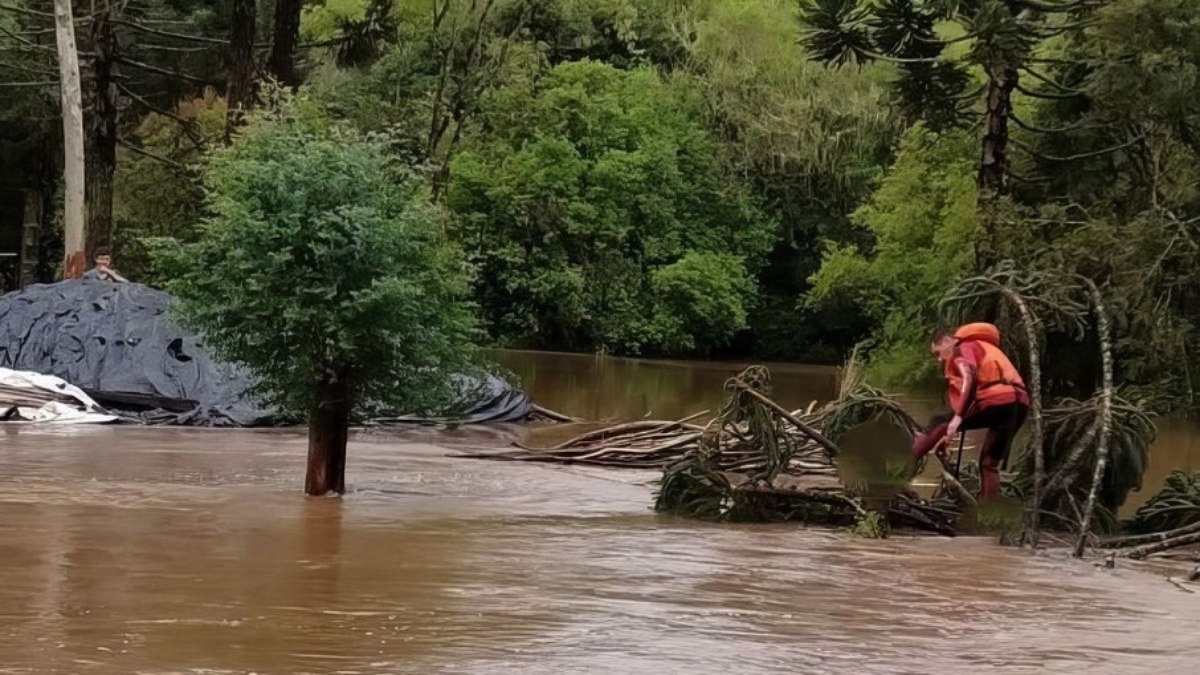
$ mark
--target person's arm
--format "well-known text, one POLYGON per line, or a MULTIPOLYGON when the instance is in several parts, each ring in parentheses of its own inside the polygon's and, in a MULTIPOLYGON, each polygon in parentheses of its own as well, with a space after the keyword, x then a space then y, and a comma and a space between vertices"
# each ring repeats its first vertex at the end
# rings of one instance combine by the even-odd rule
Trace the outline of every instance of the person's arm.
POLYGON ((115 269, 110 267, 107 270, 110 280, 114 282, 123 283, 128 283, 128 279, 119 274, 115 269))
POLYGON ((946 438, 952 438, 958 431, 962 423, 964 415, 971 409, 975 402, 976 387, 978 374, 977 359, 974 350, 966 349, 954 358, 954 364, 961 374, 961 388, 959 394, 960 408, 954 411, 955 416, 948 425, 946 438))

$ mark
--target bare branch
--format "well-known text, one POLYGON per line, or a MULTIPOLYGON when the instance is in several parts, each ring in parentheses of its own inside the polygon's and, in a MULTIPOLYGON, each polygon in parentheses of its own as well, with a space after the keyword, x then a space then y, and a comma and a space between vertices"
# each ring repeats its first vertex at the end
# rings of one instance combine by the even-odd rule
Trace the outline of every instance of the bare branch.
POLYGON ((160 162, 178 171, 183 172, 187 172, 187 167, 169 158, 150 152, 128 142, 123 139, 118 139, 118 144, 134 153, 160 162))
POLYGON ((12 70, 25 73, 47 77, 57 76, 57 72, 50 68, 34 68, 8 63, 0 64, 0 71, 7 70, 12 70))
POLYGON ((918 58, 911 58, 892 56, 864 49, 856 49, 855 51, 872 59, 899 64, 937 63, 940 59, 938 57, 918 58))
POLYGON ((1049 2, 1042 0, 1015 0, 1015 3, 1026 8, 1041 12, 1054 13, 1064 13, 1073 11, 1090 6, 1096 6, 1100 4, 1099 2, 1086 0, 1079 0, 1075 2, 1049 2))
POLYGON ((1066 86, 1056 81, 1049 77, 1038 72, 1028 65, 1023 65, 1022 70, 1036 79, 1041 81, 1064 93, 1079 95, 1084 94, 1083 90, 1066 86))
POLYGON ((123 19, 113 19, 112 22, 145 33, 158 36, 188 41, 199 42, 217 45, 228 46, 228 40, 203 36, 192 35, 151 28, 139 21, 131 21, 123 19))
POLYGON ((194 53, 210 51, 216 47, 214 46, 180 47, 136 42, 128 45, 127 49, 138 50, 144 50, 161 52, 180 53, 194 53))
POLYGON ((1145 136, 1139 135, 1126 142, 1118 145, 1094 151, 1065 156, 1055 156, 1045 155, 1034 150, 1014 139, 1011 142, 1017 147, 1023 150, 1035 158, 1045 161, 1052 162, 1068 162, 1091 158, 1108 154, 1127 148, 1143 140, 1145 136))
POLYGON ((43 12, 22 7, 6 4, 8 3, 0 3, 0 10, 24 15, 50 19, 54 19, 54 13, 43 12))
POLYGON ((1054 100, 1064 100, 1078 98, 1084 95, 1083 93, 1055 93, 1034 91, 1024 87, 1019 82, 1015 84, 1015 89, 1024 95, 1039 99, 1054 100))
POLYGON ((1073 131, 1107 128, 1107 125, 1097 124, 1084 124, 1081 122, 1061 127, 1042 127, 1028 123, 1020 119, 1017 115, 1010 113, 1010 119, 1021 128, 1031 132, 1045 134, 1052 134, 1067 133, 1073 131))
POLYGON ((195 120, 185 118, 177 114, 156 106, 123 84, 117 83, 120 90, 149 111, 163 116, 173 120, 180 124, 185 133, 198 149, 202 150, 206 147, 205 139, 196 128, 195 120))
POLYGON ((179 72, 170 70, 131 59, 125 56, 121 56, 116 60, 123 64, 142 70, 155 73, 166 76, 173 77, 202 86, 212 85, 212 82, 179 72))

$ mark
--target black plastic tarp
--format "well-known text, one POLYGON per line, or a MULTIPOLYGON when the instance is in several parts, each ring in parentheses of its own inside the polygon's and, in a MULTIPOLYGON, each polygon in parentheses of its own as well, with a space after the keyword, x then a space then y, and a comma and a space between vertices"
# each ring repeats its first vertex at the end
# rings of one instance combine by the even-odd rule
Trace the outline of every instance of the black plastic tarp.
MULTIPOLYGON (((246 370, 212 359, 197 338, 172 322, 166 313, 172 298, 163 292, 135 283, 116 283, 83 279, 33 286, 0 296, 0 366, 55 376, 77 386, 110 409, 138 416, 150 423, 207 426, 259 426, 277 423, 280 418, 248 394, 252 380, 246 370)), ((533 407, 527 395, 491 374, 477 377, 461 376, 455 380, 461 396, 448 413, 434 420, 395 413, 380 416, 394 422, 455 421, 475 423, 518 420, 527 416, 533 407)))

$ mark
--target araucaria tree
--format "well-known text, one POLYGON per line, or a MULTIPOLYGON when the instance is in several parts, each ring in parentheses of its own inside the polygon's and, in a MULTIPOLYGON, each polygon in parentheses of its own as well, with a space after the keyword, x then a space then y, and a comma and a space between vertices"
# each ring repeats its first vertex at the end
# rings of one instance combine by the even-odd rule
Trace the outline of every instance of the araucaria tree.
POLYGON ((451 390, 450 373, 466 365, 473 328, 464 268, 444 240, 438 223, 426 200, 402 186, 413 185, 377 143, 331 123, 299 99, 283 103, 277 110, 254 116, 232 146, 216 151, 205 172, 208 216, 196 243, 162 245, 158 257, 170 274, 169 290, 180 300, 177 309, 182 319, 204 333, 206 344, 222 357, 252 368, 266 400, 309 420, 307 494, 343 493, 348 426, 356 407, 385 404, 408 410, 426 410, 451 390))
POLYGON ((1037 49, 1049 41, 1076 37, 1089 23, 1088 14, 1101 3, 1084 0, 879 0, 806 0, 805 18, 810 27, 807 43, 815 57, 828 62, 879 61, 894 63, 900 71, 894 85, 900 107, 938 131, 975 119, 979 126, 978 202, 982 232, 976 247, 976 267, 982 271, 1008 255, 1003 241, 1012 235, 1001 231, 998 203, 1009 191, 1010 123, 1029 128, 1015 115, 1014 92, 1034 100, 1065 102, 1083 98, 1084 92, 1070 83, 1060 82, 1048 67, 1072 66, 1083 70, 1086 64, 1046 58, 1037 49), (976 70, 983 84, 975 90, 972 70, 976 70), (947 32, 959 34, 952 38, 941 35, 947 32))

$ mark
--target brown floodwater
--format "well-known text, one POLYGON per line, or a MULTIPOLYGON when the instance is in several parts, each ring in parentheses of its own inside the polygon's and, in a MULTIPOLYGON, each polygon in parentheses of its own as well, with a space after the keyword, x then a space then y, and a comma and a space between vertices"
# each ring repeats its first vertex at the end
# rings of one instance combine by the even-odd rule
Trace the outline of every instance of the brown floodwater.
MULTIPOLYGON (((653 473, 477 461, 446 456, 461 448, 501 447, 529 433, 520 427, 358 433, 351 439, 347 496, 341 500, 300 496, 305 440, 299 431, 214 431, 120 427, 43 428, 0 426, 0 673, 812 673, 1194 673, 1200 658, 1200 595, 1187 593, 1151 572, 1120 564, 1117 569, 999 546, 983 537, 857 539, 844 532, 785 525, 721 526, 660 516, 651 511, 653 473)), ((503 356, 546 405, 584 416, 678 416, 720 403, 719 386, 736 365, 673 365, 517 354, 503 356)), ((796 406, 832 388, 832 370, 780 367, 775 370, 780 397, 796 406)), ((1180 459, 1196 460, 1180 431, 1180 459)))

